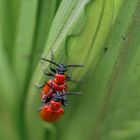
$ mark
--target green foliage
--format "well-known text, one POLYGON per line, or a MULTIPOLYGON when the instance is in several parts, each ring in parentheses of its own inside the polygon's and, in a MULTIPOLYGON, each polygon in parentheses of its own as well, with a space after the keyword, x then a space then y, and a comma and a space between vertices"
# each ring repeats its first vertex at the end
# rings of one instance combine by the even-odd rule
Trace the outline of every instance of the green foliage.
MULTIPOLYGON (((139 61, 140 57, 140 0, 39 0, 14 0, 10 1, 6 0, 0 0, 0 72, 1 76, 0 85, 0 140, 7 140, 11 139, 18 140, 40 140, 44 139, 49 140, 125 140, 139 140, 140 134, 139 135, 140 111, 139 103, 140 91, 140 65, 139 61), (72 69, 73 79, 83 79, 84 83, 69 83, 69 90, 74 91, 81 91, 84 93, 77 97, 71 97, 69 105, 65 110, 65 114, 61 120, 53 124, 44 122, 40 119, 36 110, 40 106, 39 91, 33 86, 37 83, 41 83, 46 77, 43 76, 40 61, 40 57, 50 58, 50 51, 52 48, 54 52, 56 62, 70 64, 84 64, 86 68, 80 69, 72 69)), ((49 67, 49 63, 42 63, 47 70, 49 67)))

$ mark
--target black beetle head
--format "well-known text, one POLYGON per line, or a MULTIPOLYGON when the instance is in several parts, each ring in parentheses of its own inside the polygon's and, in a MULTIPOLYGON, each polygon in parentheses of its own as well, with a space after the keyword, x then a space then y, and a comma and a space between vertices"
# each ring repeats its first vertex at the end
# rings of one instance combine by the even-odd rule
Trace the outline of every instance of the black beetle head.
POLYGON ((58 64, 57 71, 59 74, 64 74, 67 70, 67 68, 65 64, 58 64))

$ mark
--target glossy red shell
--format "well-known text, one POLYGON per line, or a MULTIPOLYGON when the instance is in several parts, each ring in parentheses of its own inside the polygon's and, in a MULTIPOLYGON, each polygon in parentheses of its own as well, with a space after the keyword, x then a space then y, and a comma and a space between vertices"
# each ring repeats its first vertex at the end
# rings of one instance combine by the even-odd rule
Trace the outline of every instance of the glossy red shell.
POLYGON ((47 94, 49 93, 49 97, 53 97, 51 96, 55 93, 52 91, 54 90, 50 91, 51 90, 50 85, 55 91, 61 91, 59 92, 63 91, 67 91, 68 89, 68 85, 65 83, 61 85, 56 84, 54 80, 53 82, 52 78, 51 81, 50 79, 44 87, 43 87, 41 95, 41 97, 42 99, 44 95, 45 96, 44 94, 48 95, 47 94), (50 86, 48 86, 49 84, 50 86))
POLYGON ((65 75, 59 74, 55 74, 55 83, 59 85, 63 85, 65 83, 66 77, 65 75))
POLYGON ((62 108, 61 107, 61 103, 60 102, 50 101, 50 104, 45 104, 47 105, 43 106, 40 112, 40 115, 42 119, 48 122, 54 122, 58 120, 63 114, 64 113, 64 109, 62 108))

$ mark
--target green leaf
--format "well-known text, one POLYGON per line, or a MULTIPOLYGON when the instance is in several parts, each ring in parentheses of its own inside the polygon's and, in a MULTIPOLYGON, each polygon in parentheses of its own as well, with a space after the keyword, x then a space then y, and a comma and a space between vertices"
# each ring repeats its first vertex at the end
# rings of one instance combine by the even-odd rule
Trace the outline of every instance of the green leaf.
POLYGON ((20 8, 18 24, 16 38, 15 43, 14 56, 14 60, 15 70, 20 89, 20 92, 25 89, 22 87, 24 87, 26 80, 27 77, 26 76, 28 72, 28 68, 31 62, 28 60, 31 60, 32 56, 33 44, 34 35, 35 31, 36 19, 38 4, 38 0, 33 0, 29 1, 23 0, 21 2, 21 8, 20 8))
POLYGON ((3 41, 4 49, 5 49, 7 54, 8 54, 8 57, 12 63, 12 61, 13 50, 14 46, 15 34, 17 22, 18 13, 19 9, 19 3, 21 3, 17 0, 11 0, 13 1, 5 0, 0 0, 0 19, 1 27, 2 27, 1 29, 3 37, 3 41))
POLYGON ((13 76, 13 72, 10 66, 7 56, 6 52, 5 52, 3 43, 2 39, 1 30, 1 25, 0 28, 0 70, 1 76, 0 85, 1 93, 5 93, 3 94, 1 94, 1 99, 4 100, 7 105, 7 106, 11 108, 14 104, 14 99, 16 99, 16 97, 14 97, 15 91, 16 91, 15 86, 15 82, 16 82, 13 76))
POLYGON ((16 122, 15 116, 15 112, 13 112, 13 110, 18 108, 14 105, 16 105, 14 100, 16 100, 15 93, 16 89, 15 88, 15 80, 13 76, 13 72, 11 68, 8 60, 7 55, 4 49, 3 40, 2 42, 1 28, 1 24, 0 26, 0 72, 1 76, 0 85, 0 93, 1 91, 0 98, 0 133, 0 138, 3 139, 9 139, 7 138, 11 137, 16 140, 20 139, 19 138, 19 135, 17 127, 18 126, 16 122))
MULTIPOLYGON (((49 32, 51 24, 57 10, 57 0, 50 0, 52 1, 48 0, 42 0, 39 2, 38 9, 38 13, 36 23, 36 28, 35 35, 33 43, 34 48, 33 53, 34 51, 33 56, 33 60, 32 64, 33 63, 31 67, 33 67, 32 70, 34 70, 38 62, 39 59, 40 61, 40 58, 43 52, 45 45, 49 32)), ((31 70, 30 74, 32 72, 31 70)))

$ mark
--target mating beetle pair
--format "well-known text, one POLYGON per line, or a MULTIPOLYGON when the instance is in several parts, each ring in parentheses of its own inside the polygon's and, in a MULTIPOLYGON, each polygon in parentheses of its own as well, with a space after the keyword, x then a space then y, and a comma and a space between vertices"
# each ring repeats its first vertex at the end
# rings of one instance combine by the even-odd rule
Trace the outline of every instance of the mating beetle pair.
MULTIPOLYGON (((68 69, 68 68, 75 67, 83 67, 83 65, 71 65, 59 64, 55 63, 52 59, 50 60, 43 58, 41 58, 41 59, 50 63, 56 66, 56 69, 55 69, 50 66, 50 69, 52 73, 48 73, 44 72, 45 75, 52 77, 51 79, 46 82, 42 84, 37 86, 37 88, 42 88, 41 95, 41 102, 45 104, 39 109, 40 115, 42 119, 49 122, 53 122, 57 120, 64 112, 63 108, 61 108, 61 105, 66 106, 67 104, 67 95, 76 95, 81 93, 79 92, 68 92, 68 88, 67 81, 72 81, 77 82, 79 81, 73 80, 72 80, 70 75, 69 77, 66 73, 68 69)), ((53 57, 53 52, 52 55, 53 57)))

